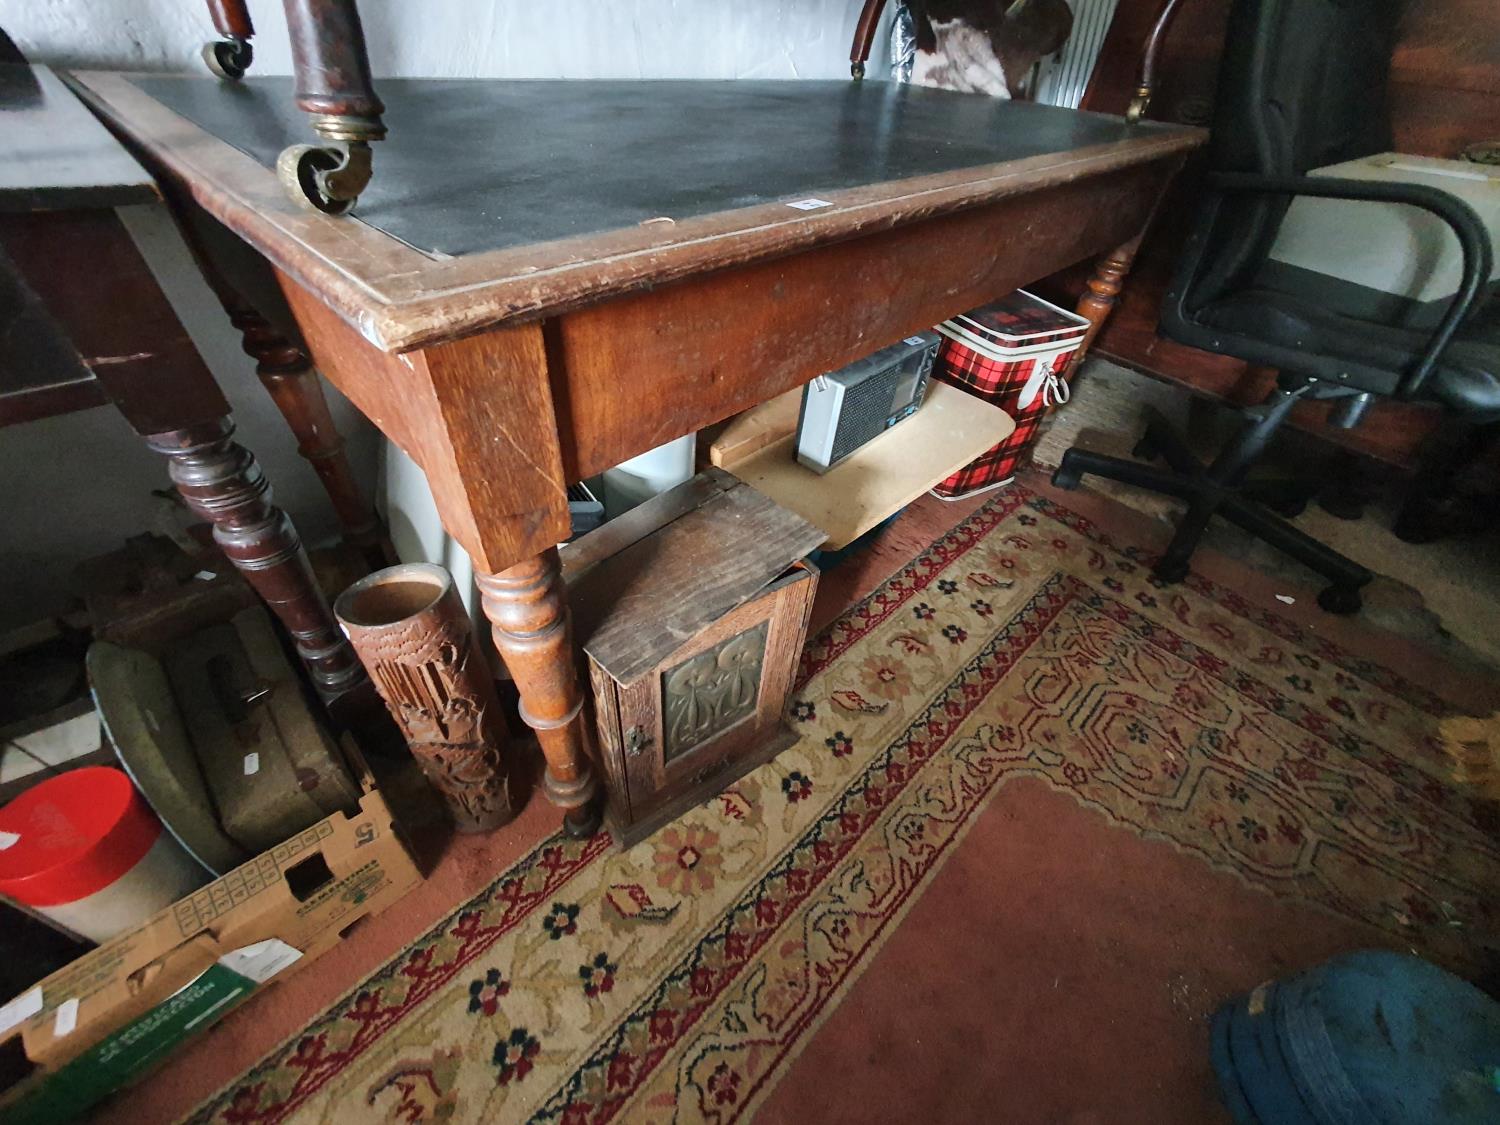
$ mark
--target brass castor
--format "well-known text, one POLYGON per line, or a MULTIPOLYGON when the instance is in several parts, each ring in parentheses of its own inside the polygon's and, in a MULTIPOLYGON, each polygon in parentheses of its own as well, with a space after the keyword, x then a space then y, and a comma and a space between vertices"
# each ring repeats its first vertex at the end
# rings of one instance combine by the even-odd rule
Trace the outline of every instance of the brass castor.
POLYGON ((202 49, 202 56, 205 63, 214 74, 223 79, 240 80, 253 62, 253 48, 248 40, 229 38, 206 43, 202 49))
POLYGON ((368 144, 349 143, 347 151, 311 145, 294 145, 284 149, 278 158, 276 168, 278 178, 291 197, 307 209, 330 215, 344 215, 353 208, 360 192, 368 182, 371 172, 371 159, 368 144))

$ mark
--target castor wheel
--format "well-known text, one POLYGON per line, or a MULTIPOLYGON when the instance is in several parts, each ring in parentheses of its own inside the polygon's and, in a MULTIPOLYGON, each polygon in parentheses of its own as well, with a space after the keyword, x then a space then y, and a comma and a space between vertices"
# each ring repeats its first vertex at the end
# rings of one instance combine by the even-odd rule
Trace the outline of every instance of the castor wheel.
POLYGON ((1185 579, 1190 572, 1190 564, 1186 561, 1180 561, 1163 559, 1156 564, 1152 571, 1154 577, 1160 582, 1167 585, 1179 583, 1185 579))
POLYGON ((229 80, 240 80, 249 68, 253 60, 253 47, 248 41, 241 39, 226 39, 206 43, 202 49, 202 58, 209 69, 217 76, 229 80))
POLYGON ((348 193, 334 188, 331 178, 343 172, 349 164, 349 157, 338 150, 304 144, 290 146, 282 151, 277 160, 276 173, 283 186, 296 202, 307 209, 330 215, 343 215, 352 209, 357 200, 357 193, 348 193))
POLYGON ((1148 429, 1136 443, 1132 450, 1132 455, 1135 459, 1143 461, 1154 461, 1160 456, 1161 449, 1148 429))
POLYGON ((1358 588, 1338 585, 1330 585, 1321 591, 1317 597, 1318 604, 1324 611, 1339 615, 1352 615, 1362 608, 1362 597, 1358 588))

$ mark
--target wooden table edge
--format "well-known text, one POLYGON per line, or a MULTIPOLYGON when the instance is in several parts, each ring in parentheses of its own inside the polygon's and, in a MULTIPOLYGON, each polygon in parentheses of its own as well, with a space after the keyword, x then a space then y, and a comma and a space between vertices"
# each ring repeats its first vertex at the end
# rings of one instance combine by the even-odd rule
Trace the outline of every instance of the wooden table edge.
POLYGON ((789 213, 785 202, 769 203, 687 219, 445 259, 427 254, 356 219, 307 213, 287 198, 272 171, 227 142, 218 139, 134 86, 126 72, 74 71, 65 76, 149 168, 181 185, 203 209, 235 231, 286 274, 321 297, 366 340, 384 352, 397 353, 581 307, 692 275, 776 257, 1134 165, 1169 159, 1199 146, 1208 135, 1201 129, 1157 125, 1128 140, 824 194, 831 208, 789 213))

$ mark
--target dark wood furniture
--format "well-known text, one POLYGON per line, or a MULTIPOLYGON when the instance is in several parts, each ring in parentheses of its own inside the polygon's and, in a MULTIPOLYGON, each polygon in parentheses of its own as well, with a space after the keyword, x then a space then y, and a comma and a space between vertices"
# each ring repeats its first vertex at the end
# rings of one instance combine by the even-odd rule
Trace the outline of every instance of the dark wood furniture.
POLYGON ((824 541, 824 532, 720 468, 712 468, 570 544, 561 555, 579 643, 586 656, 594 698, 594 718, 608 798, 608 821, 617 845, 628 847, 797 741, 783 716, 804 641, 816 586, 816 571, 802 559, 824 541))
POLYGON ((390 81, 380 87, 391 132, 357 213, 341 218, 309 212, 284 196, 272 166, 301 127, 285 80, 234 82, 79 73, 77 87, 181 200, 227 226, 272 263, 318 367, 425 470, 446 529, 472 556, 496 643, 519 688, 523 718, 536 730, 548 762, 546 789, 578 833, 598 825, 597 782, 555 545, 570 534, 565 486, 1035 279, 1136 239, 1171 176, 1202 133, 1032 105, 872 83, 390 81))
POLYGON ((289 630, 319 692, 340 718, 357 718, 374 697, 366 677, 313 580, 310 564, 288 516, 272 503, 269 485, 250 451, 236 442, 228 404, 153 277, 114 208, 160 199, 148 175, 47 68, 2 64, 0 68, 6 129, 0 132, 0 405, 5 421, 22 421, 69 407, 112 402, 152 449, 168 458, 170 477, 191 509, 212 525, 215 541, 289 630))

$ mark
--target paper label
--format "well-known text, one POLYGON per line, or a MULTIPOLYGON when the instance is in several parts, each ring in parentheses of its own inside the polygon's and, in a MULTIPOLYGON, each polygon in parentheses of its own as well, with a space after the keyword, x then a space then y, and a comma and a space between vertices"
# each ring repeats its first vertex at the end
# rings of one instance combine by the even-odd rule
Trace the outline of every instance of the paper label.
POLYGON ((904 339, 903 343, 914 346, 920 345, 924 343, 923 337, 917 336, 912 336, 904 339))
POLYGON ((68 1035, 76 1028, 80 1002, 76 996, 63 1002, 56 1010, 54 1025, 54 1036, 59 1038, 68 1035))
POLYGON ((42 988, 38 985, 0 1007, 0 1034, 4 1034, 14 1027, 29 1019, 42 1010, 43 1004, 42 988))
POLYGON ((5 850, 10 848, 20 841, 21 835, 6 831, 0 830, 0 850, 5 850))
POLYGON ((832 202, 816 198, 810 198, 791 202, 785 204, 789 207, 800 210, 812 210, 832 206, 832 202))
POLYGON ((243 768, 245 776, 251 776, 257 773, 259 769, 259 757, 258 752, 249 752, 244 757, 243 768))
POLYGON ((195 573, 195 578, 200 581, 213 581, 217 576, 213 571, 205 570, 195 573))
POLYGON ((301 958, 302 952, 279 939, 272 938, 234 950, 220 957, 217 962, 226 968, 260 985, 301 958))

